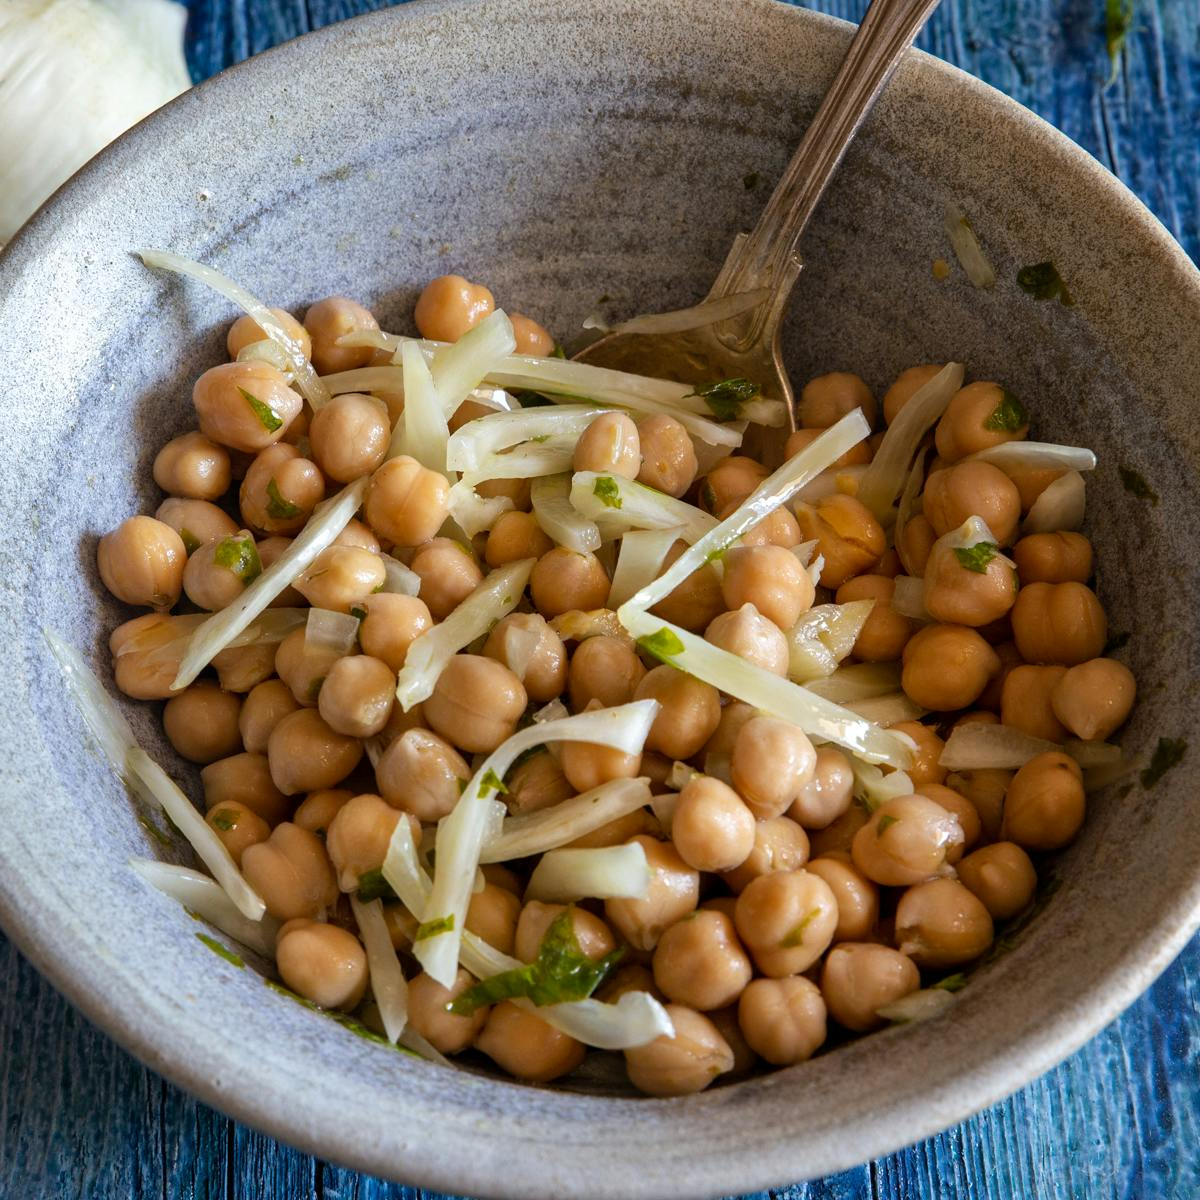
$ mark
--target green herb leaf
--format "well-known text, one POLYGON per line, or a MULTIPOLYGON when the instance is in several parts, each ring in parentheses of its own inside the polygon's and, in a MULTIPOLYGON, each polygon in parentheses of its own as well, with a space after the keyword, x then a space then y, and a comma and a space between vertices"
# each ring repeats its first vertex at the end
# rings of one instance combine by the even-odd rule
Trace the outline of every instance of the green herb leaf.
POLYGON ((1057 299, 1065 306, 1073 306, 1075 302, 1054 264, 1050 261, 1024 266, 1017 272, 1017 283, 1021 289, 1038 301, 1057 299))
POLYGON ((502 794, 508 792, 507 786, 494 770, 490 769, 484 774, 479 786, 479 793, 482 798, 494 792, 502 794))
POLYGON ((239 386, 238 390, 251 408, 262 427, 269 432, 274 432, 283 426, 283 420, 270 406, 243 388, 239 386))
POLYGON ((967 983, 967 976, 961 972, 952 974, 933 984, 933 988, 955 993, 963 989, 967 983))
POLYGON ((1110 86, 1116 80, 1119 70, 1119 60, 1132 27, 1134 12, 1134 0, 1106 0, 1105 9, 1105 30, 1106 48, 1110 63, 1110 74, 1106 86, 1110 86))
POLYGON ((879 818, 876 828, 876 837, 880 836, 889 828, 894 824, 898 823, 899 819, 889 814, 882 814, 879 818))
POLYGON ((202 542, 186 527, 179 530, 179 535, 185 547, 186 553, 190 556, 196 549, 200 548, 202 542))
POLYGON ((743 183, 745 190, 750 191, 754 190, 758 185, 760 181, 760 173, 756 171, 752 171, 743 176, 743 183))
POLYGON ((384 877, 381 869, 376 869, 364 873, 358 878, 357 897, 361 902, 366 903, 378 899, 396 899, 395 893, 384 877))
POLYGON ((446 1007, 456 1015, 469 1016, 482 1006, 517 997, 527 998, 538 1006, 583 1000, 589 997, 624 956, 624 947, 619 948, 597 960, 590 959, 582 953, 574 931, 573 906, 569 906, 556 916, 544 935, 534 962, 484 980, 465 991, 446 1007))
POLYGON ((980 542, 968 547, 958 547, 954 549, 955 556, 960 564, 966 569, 975 573, 986 574, 988 566, 998 553, 998 548, 994 543, 980 542))
POLYGON ((1183 739, 1160 738, 1152 756, 1150 765, 1140 773, 1140 782, 1144 788, 1153 787, 1160 781, 1163 775, 1181 762, 1186 752, 1187 742, 1183 739))
POLYGON ((1015 432, 1028 425, 1029 421, 1027 412, 1021 401, 1010 390, 1001 388, 1002 396, 1000 402, 984 422, 984 427, 990 431, 1015 432))
POLYGON ((794 948, 802 945, 805 931, 812 921, 819 917, 821 912, 820 908, 813 908, 803 918, 784 938, 781 944, 782 948, 794 948))
POLYGON ((244 968, 244 961, 237 955, 215 939, 203 933, 196 933, 195 937, 211 951, 238 969, 244 968))
POLYGON ((601 476, 594 481, 593 493, 607 508, 620 509, 622 505, 619 486, 611 476, 601 476))
POLYGON ((415 934, 414 941, 421 941, 444 933, 453 931, 455 926, 455 919, 453 913, 442 917, 435 918, 420 925, 415 934))
POLYGON ((1107 656, 1123 648, 1128 644, 1131 634, 1127 631, 1122 632, 1111 635, 1102 650, 1102 656, 1107 656))
POLYGON ((1126 491, 1138 499, 1147 501, 1156 507, 1159 502, 1159 496, 1138 471, 1122 465, 1118 467, 1119 476, 1126 491))
POLYGON ((212 815, 211 820, 211 824, 216 828, 223 831, 231 831, 237 828, 237 818, 236 813, 232 810, 224 810, 218 809, 212 815))
POLYGON ((537 444, 543 444, 549 440, 550 434, 542 434, 536 435, 529 439, 530 442, 537 444))
POLYGON ((173 846, 173 841, 169 835, 150 819, 140 814, 137 819, 139 825, 156 841, 161 845, 169 848, 173 846))
POLYGON ((351 606, 350 610, 350 615, 361 621, 366 619, 367 613, 366 609, 360 606, 351 606))
POLYGON ((253 537, 233 535, 220 540, 214 552, 214 561, 216 565, 227 569, 239 579, 244 585, 248 585, 262 573, 261 561, 253 537))
POLYGON ((701 397, 718 420, 725 421, 737 419, 740 414, 741 406, 760 394, 760 388, 750 380, 743 378, 732 378, 699 387, 691 394, 701 397))
POLYGON ((276 480, 272 477, 268 482, 266 490, 268 499, 267 504, 267 513, 272 519, 281 520, 287 520, 298 516, 301 512, 300 507, 284 499, 279 490, 276 480))
POLYGON ((685 648, 682 642, 674 632, 664 627, 658 631, 638 639, 637 644, 639 648, 668 665, 674 665, 673 659, 683 653, 685 648))

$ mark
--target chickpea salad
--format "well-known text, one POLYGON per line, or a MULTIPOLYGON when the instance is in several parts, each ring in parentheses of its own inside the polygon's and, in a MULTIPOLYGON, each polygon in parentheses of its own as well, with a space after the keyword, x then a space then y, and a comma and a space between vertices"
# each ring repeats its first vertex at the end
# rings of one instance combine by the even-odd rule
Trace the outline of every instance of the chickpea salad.
MULTIPOLYGON (((1116 780, 1132 766, 1110 738, 1132 711, 1137 683, 1113 656, 1083 524, 1090 450, 1029 440, 1030 416, 1016 395, 951 363, 910 367, 877 399, 858 375, 834 370, 803 387, 793 433, 785 406, 738 378, 697 386, 569 362, 541 324, 497 308, 490 290, 456 275, 433 279, 415 304, 416 338, 383 331, 369 310, 342 296, 317 301, 300 322, 207 267, 167 252, 145 251, 147 266, 207 283, 244 311, 227 332, 228 357, 194 381, 195 430, 169 440, 153 461, 163 503, 99 538, 98 573, 117 600, 148 610, 113 629, 109 644, 117 690, 162 706, 166 739, 200 770, 204 812, 138 744, 119 707, 74 648, 46 633, 95 742, 136 797, 162 811, 209 872, 138 859, 133 869, 234 942, 275 965, 280 989, 394 1045, 439 1062, 488 1060, 516 1079, 545 1084, 579 1070, 590 1049, 621 1053, 629 1082, 651 1096, 683 1095, 763 1067, 797 1065, 831 1042, 941 1012, 996 943, 998 926, 1029 913, 1046 859, 1080 832, 1088 790, 1116 780), (740 451, 752 423, 783 452, 776 470, 740 451)), ((723 317, 703 306, 668 316, 674 329, 723 317)), ((237 967, 242 957, 206 933, 196 935, 237 967)))

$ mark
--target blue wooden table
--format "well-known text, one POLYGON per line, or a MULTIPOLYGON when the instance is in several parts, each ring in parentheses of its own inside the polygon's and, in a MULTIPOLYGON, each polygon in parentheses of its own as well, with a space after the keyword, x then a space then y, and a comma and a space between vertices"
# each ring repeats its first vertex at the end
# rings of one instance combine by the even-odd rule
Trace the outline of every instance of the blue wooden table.
MULTIPOLYGON (((321 1162, 224 1118, 143 1068, 71 1009, 0 935, 0 1200, 170 1198, 209 1200, 408 1200, 423 1194, 321 1162)), ((774 1197, 840 1200, 975 1200, 1196 1200, 1200 1195, 1200 939, 1194 941, 1144 998, 1076 1055, 1017 1095, 927 1142, 828 1179, 783 1189, 774 1197)), ((1055 124, 1132 186, 1192 255, 1200 261, 1200 0, 1137 0, 1126 47, 1110 87, 1104 0, 944 0, 920 45, 1002 89, 1055 124)), ((192 0, 187 52, 196 79, 312 28, 383 5, 387 0, 192 0)), ((820 0, 816 7, 851 20, 860 17, 866 0, 820 0)))

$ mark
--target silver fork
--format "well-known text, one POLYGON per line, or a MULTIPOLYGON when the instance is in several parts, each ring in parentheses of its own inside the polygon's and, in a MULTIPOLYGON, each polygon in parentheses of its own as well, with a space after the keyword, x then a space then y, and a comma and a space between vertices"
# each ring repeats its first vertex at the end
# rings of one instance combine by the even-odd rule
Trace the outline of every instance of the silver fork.
POLYGON ((680 333, 662 334, 611 333, 576 354, 578 361, 697 384, 737 377, 750 380, 767 396, 787 401, 788 426, 779 437, 768 436, 761 446, 748 441, 748 448, 777 461, 782 452, 782 438, 794 425, 793 391, 780 354, 780 329, 792 288, 802 266, 795 247, 849 144, 898 63, 936 7, 939 0, 873 0, 835 78, 751 234, 739 233, 706 299, 712 300, 765 288, 768 295, 757 307, 720 323, 680 333))

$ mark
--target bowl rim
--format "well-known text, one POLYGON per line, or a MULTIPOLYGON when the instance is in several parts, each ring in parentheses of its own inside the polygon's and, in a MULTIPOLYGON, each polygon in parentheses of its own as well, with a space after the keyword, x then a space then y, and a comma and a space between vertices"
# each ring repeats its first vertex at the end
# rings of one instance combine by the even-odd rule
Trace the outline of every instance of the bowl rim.
MULTIPOLYGON (((113 970, 77 930, 52 929, 0 872, 0 923, 14 943, 73 1005, 143 1063, 230 1116, 317 1156, 335 1159, 357 1169, 422 1186, 494 1196, 500 1180, 480 1173, 487 1165, 410 1144, 400 1148, 316 1134, 314 1123, 297 1124, 295 1106, 310 1103, 293 1096, 294 1106, 265 1107, 253 1084, 232 1085, 181 1052, 169 1028, 131 1021, 122 1004, 103 986, 113 970)), ((952 1114, 933 1102, 907 1119, 903 1132, 885 1120, 851 1143, 839 1138, 805 1165, 807 1179, 845 1169, 931 1136, 1005 1098, 1076 1051, 1144 992, 1200 927, 1200 873, 1186 889, 1164 901, 1148 954, 1130 951, 1107 967, 1105 988, 1093 988, 1084 1004, 1052 1013, 1004 1057, 990 1056, 951 1100, 952 1114)), ((392 40, 408 38, 422 22, 474 6, 477 0, 421 0, 355 17, 300 36, 235 65, 181 95, 131 129, 61 186, 0 252, 0 270, 14 277, 35 266, 43 247, 54 240, 59 204, 107 185, 111 164, 136 153, 177 112, 253 77, 264 61, 303 60, 339 38, 384 34, 392 40)), ((1104 194, 1177 284, 1200 306, 1200 272, 1168 231, 1127 186, 1079 146, 1039 116, 972 75, 925 52, 913 50, 904 64, 919 86, 951 96, 964 93, 1019 127, 1064 168, 1104 194)), ((777 1146, 754 1163, 754 1176, 746 1176, 747 1161, 706 1162, 703 1189, 712 1194, 788 1181, 788 1153, 777 1146)), ((750 0, 757 9, 789 8, 793 18, 827 41, 847 37, 854 26, 838 18, 769 0, 750 0)), ((562 1176, 549 1162, 508 1195, 561 1197, 562 1176)), ((664 1191, 658 1179, 655 1195, 696 1195, 695 1178, 679 1177, 664 1191)), ((581 0, 567 0, 560 12, 587 11, 581 0)), ((644 1100, 635 1103, 663 1111, 675 1102, 644 1100)), ((221 1038, 213 1033, 210 1054, 221 1060, 221 1038)), ((746 0, 715 0, 734 13, 746 0)), ((630 0, 650 8, 654 0, 630 0)))

